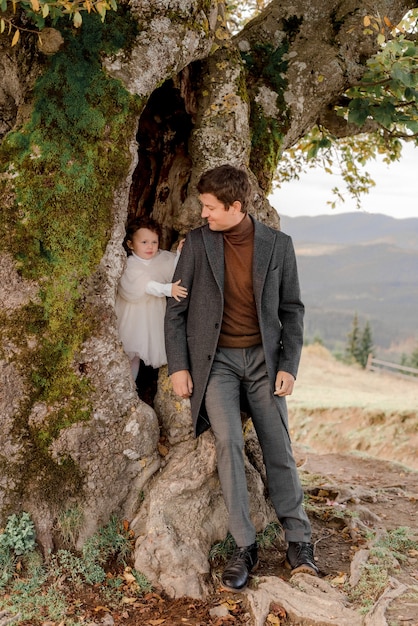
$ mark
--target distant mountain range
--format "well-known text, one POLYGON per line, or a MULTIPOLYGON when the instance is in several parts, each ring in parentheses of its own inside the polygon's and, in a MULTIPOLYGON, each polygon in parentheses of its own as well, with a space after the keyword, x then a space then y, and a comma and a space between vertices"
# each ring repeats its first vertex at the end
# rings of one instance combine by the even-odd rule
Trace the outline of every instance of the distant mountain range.
POLYGON ((281 216, 281 229, 292 237, 297 255, 303 301, 306 307, 305 328, 306 339, 310 341, 315 337, 321 338, 326 346, 333 350, 344 348, 355 312, 359 318, 361 328, 367 319, 371 326, 375 345, 384 349, 414 336, 418 342, 418 218, 397 219, 377 214, 365 214, 360 212, 313 217, 297 217, 281 216))

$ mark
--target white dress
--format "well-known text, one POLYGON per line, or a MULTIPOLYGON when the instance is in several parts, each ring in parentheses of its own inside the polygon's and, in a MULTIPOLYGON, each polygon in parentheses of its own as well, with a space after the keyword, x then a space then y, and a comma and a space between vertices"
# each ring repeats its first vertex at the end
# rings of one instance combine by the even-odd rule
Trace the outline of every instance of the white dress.
POLYGON ((167 363, 164 336, 164 319, 166 307, 166 296, 171 295, 172 278, 178 257, 175 253, 160 250, 152 259, 144 260, 132 253, 127 259, 126 266, 119 283, 115 306, 119 335, 125 351, 130 359, 138 355, 146 364, 156 368, 167 363))

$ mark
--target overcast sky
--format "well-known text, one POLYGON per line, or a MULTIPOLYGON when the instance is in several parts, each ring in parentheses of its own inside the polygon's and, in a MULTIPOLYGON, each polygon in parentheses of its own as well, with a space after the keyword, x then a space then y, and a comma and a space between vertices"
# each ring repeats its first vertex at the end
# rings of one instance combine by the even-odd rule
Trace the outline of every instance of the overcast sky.
MULTIPOLYGON (((362 211, 370 213, 379 213, 398 218, 418 217, 418 149, 411 144, 406 144, 403 149, 401 161, 389 165, 376 161, 370 162, 365 169, 370 173, 376 184, 362 200, 362 211)), ((269 201, 279 214, 291 217, 302 216, 310 216, 351 212, 357 210, 355 202, 347 198, 344 204, 340 202, 334 210, 326 202, 334 199, 331 189, 337 185, 343 191, 343 185, 339 184, 340 178, 326 174, 319 168, 302 175, 299 180, 283 184, 281 189, 274 191, 269 197, 269 201)))

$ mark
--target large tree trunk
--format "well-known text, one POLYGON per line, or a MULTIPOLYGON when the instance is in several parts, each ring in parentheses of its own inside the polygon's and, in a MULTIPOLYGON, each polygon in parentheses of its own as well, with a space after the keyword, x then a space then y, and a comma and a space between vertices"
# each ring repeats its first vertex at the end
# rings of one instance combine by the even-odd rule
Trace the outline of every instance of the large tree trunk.
MULTIPOLYGON (((69 89, 80 89, 87 68, 66 33, 64 47, 51 58, 37 49, 37 39, 29 35, 14 49, 5 34, 0 36, 1 155, 2 210, 0 272, 2 337, 0 357, 0 525, 11 512, 26 510, 34 516, 39 539, 45 551, 60 544, 59 517, 76 507, 83 511, 83 522, 78 529, 78 546, 114 513, 130 519, 137 534, 136 567, 173 594, 201 596, 209 588, 207 554, 211 543, 226 536, 226 515, 217 479, 214 445, 210 432, 195 442, 190 429, 189 407, 172 396, 164 367, 161 371, 155 410, 139 399, 115 327, 114 300, 125 255, 122 246, 127 215, 150 214, 163 225, 163 247, 168 248, 201 221, 194 185, 203 170, 225 162, 248 168, 254 191, 254 215, 270 224, 279 226, 279 217, 265 199, 282 149, 292 146, 316 122, 335 124, 332 107, 350 85, 361 77, 366 59, 375 52, 375 39, 363 34, 363 15, 387 15, 394 24, 417 2, 372 0, 366 9, 360 0, 276 0, 233 39, 223 25, 222 4, 218 0, 184 0, 170 3, 170 11, 162 0, 134 0, 124 9, 120 19, 130 26, 124 49, 112 53, 106 48, 94 48, 93 39, 84 38, 84 58, 89 57, 96 77, 82 95, 54 90, 54 81, 65 73, 65 65, 84 68, 75 87, 68 78, 69 89), (113 90, 108 102, 89 99, 90 90, 102 80, 113 90), (51 147, 61 133, 64 157, 51 158, 51 147), (161 433, 168 439, 164 455, 158 445, 161 433)), ((247 464, 253 512, 259 530, 274 516, 265 498, 261 459, 247 464)), ((86 34, 100 28, 99 20, 86 20, 86 34)))

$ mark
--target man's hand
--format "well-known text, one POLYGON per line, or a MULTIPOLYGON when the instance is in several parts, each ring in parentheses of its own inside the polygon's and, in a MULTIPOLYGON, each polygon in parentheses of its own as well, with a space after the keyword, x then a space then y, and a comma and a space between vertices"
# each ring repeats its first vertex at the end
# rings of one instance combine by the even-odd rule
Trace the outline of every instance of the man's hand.
POLYGON ((173 388, 175 394, 183 398, 188 398, 192 395, 193 389, 193 383, 191 375, 188 370, 182 370, 175 372, 171 375, 171 379, 173 388))
POLYGON ((274 395, 281 396, 292 395, 295 379, 293 375, 287 372, 283 371, 279 371, 276 376, 275 387, 274 395))

